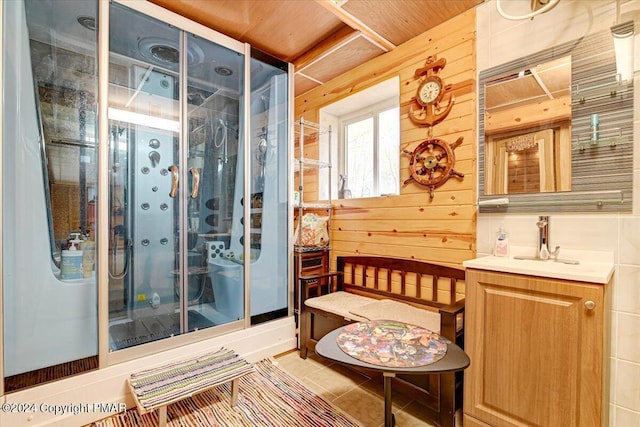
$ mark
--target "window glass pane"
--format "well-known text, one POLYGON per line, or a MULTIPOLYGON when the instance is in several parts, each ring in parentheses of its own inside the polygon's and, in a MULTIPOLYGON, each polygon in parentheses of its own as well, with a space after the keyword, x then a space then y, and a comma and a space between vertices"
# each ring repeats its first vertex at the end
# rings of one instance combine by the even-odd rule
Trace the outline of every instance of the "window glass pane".
POLYGON ((373 129, 374 122, 372 117, 360 121, 352 123, 346 126, 346 134, 347 160, 346 164, 348 185, 353 197, 358 198, 363 197, 367 197, 375 195, 373 185, 374 172, 373 161, 374 158, 373 129))
POLYGON ((379 113, 378 128, 378 182, 379 194, 399 194, 399 108, 393 108, 379 113))

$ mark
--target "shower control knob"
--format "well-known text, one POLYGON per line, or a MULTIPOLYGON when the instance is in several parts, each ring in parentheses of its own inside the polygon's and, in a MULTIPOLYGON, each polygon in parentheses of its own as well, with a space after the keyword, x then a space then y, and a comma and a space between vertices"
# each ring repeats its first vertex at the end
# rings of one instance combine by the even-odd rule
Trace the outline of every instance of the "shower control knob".
POLYGON ((149 142, 149 147, 153 149, 158 149, 160 146, 160 142, 158 139, 154 138, 152 138, 149 142))
POLYGON ((151 151, 149 154, 149 158, 151 162, 151 166, 154 168, 157 166, 160 161, 161 157, 159 153, 156 151, 151 151))

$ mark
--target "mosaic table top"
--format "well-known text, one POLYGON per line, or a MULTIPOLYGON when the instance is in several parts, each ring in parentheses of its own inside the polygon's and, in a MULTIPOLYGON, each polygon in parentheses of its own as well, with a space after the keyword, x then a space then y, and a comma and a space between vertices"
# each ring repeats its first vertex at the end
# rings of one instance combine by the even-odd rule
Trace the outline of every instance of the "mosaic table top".
POLYGON ((436 333, 422 327, 395 321, 385 320, 376 320, 374 321, 358 322, 345 326, 336 339, 339 348, 347 354, 361 361, 375 365, 391 367, 415 367, 429 365, 441 359, 446 355, 447 349, 446 340, 436 333))

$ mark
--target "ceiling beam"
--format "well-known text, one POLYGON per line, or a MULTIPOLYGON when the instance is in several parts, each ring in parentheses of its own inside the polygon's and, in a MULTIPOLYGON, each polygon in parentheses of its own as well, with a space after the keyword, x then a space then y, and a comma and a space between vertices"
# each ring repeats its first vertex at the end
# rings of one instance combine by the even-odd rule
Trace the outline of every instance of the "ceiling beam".
POLYGON ((396 47, 395 45, 373 30, 357 18, 346 11, 333 0, 317 0, 315 1, 331 12, 344 23, 355 30, 359 31, 370 41, 386 52, 393 51, 396 47))

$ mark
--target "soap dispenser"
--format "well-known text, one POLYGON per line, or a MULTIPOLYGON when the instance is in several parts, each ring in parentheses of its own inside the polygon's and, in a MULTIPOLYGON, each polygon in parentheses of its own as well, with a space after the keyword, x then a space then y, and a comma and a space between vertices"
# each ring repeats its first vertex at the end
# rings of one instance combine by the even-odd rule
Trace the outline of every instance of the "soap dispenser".
POLYGON ((508 235, 503 226, 501 225, 499 230, 496 235, 494 250, 494 255, 501 257, 509 257, 509 248, 508 235))

